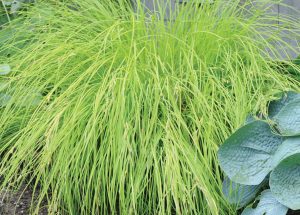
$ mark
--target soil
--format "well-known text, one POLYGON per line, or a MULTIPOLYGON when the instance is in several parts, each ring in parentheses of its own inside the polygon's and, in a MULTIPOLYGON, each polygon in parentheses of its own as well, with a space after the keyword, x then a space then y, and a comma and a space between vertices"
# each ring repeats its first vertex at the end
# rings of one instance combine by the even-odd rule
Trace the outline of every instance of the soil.
MULTIPOLYGON (((30 208, 32 200, 33 195, 33 191, 30 189, 26 189, 24 192, 24 188, 21 188, 20 191, 13 191, 15 192, 9 191, 0 193, 0 215, 29 215, 30 213, 30 208)), ((39 212, 39 215, 48 215, 47 209, 46 207, 42 207, 39 212)))
MULTIPOLYGON (((0 215, 30 215, 30 208, 32 200, 33 194, 33 190, 29 188, 28 187, 25 191, 24 187, 23 187, 18 191, 13 192, 11 191, 0 193, 0 215)), ((48 215, 48 211, 47 207, 42 207, 40 211, 39 210, 39 215, 48 215)), ((295 211, 289 210, 287 214, 288 215, 300 215, 300 210, 295 211)))
POLYGON ((300 210, 295 211, 289 210, 287 214, 288 215, 300 215, 300 210))

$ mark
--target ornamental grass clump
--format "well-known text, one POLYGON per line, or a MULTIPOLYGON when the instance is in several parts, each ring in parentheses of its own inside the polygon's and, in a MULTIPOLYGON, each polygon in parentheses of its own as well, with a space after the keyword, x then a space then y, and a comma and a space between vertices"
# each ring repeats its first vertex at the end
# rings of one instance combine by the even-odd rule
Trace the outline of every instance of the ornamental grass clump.
MULTIPOLYGON (((283 67, 278 69, 282 53, 287 50, 297 52, 296 47, 291 47, 281 39, 282 35, 293 37, 298 36, 295 30, 300 24, 287 17, 281 19, 282 25, 278 27, 274 16, 262 14, 263 6, 240 5, 237 0, 226 4, 221 1, 196 7, 189 4, 171 14, 170 21, 166 21, 142 9, 139 1, 134 7, 125 0, 82 0, 59 1, 49 0, 38 2, 21 16, 11 21, 0 33, 0 58, 2 71, 0 77, 0 172, 2 189, 17 189, 24 185, 38 191, 31 209, 31 214, 37 214, 41 207, 48 206, 49 214, 236 214, 236 207, 229 204, 222 194, 222 173, 218 166, 217 152, 219 145, 238 127, 249 112, 264 111, 263 106, 278 92, 286 90, 299 91, 299 82, 283 67)), ((300 70, 294 66, 296 74, 300 70)), ((289 61, 284 62, 292 67, 289 61)))

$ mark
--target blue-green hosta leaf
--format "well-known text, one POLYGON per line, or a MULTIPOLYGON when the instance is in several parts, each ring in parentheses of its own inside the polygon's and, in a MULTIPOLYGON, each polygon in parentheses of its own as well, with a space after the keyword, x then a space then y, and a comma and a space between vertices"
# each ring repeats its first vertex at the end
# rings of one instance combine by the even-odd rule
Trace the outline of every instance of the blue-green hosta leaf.
POLYGON ((11 67, 7 64, 0 64, 0 75, 6 75, 10 73, 11 71, 11 67))
POLYGON ((13 103, 13 104, 19 107, 31 107, 38 106, 42 100, 43 98, 42 94, 40 93, 36 90, 30 88, 24 87, 21 89, 17 90, 17 88, 9 85, 9 84, 4 82, 0 82, 0 106, 5 106, 11 99, 13 103), (16 92, 18 95, 18 100, 14 99, 16 98, 16 92))
POLYGON ((24 1, 25 0, 14 0, 11 5, 11 6, 10 10, 11 14, 15 14, 18 10, 20 10, 24 1))
POLYGON ((11 96, 7 94, 3 93, 0 93, 0 108, 6 106, 9 102, 11 100, 11 96))
POLYGON ((4 45, 6 43, 13 38, 16 32, 16 30, 15 29, 7 28, 3 28, 5 29, 1 29, 0 40, 0 46, 4 45))
POLYGON ((256 208, 255 209, 251 208, 245 208, 241 215, 286 215, 288 208, 285 206, 279 203, 274 197, 271 191, 270 190, 266 190, 261 193, 260 200, 256 208))
POLYGON ((8 84, 4 82, 0 82, 0 92, 5 90, 8 86, 8 84))
POLYGON ((244 125, 245 123, 245 125, 255 121, 258 120, 252 115, 248 115, 246 118, 244 125))
POLYGON ((5 89, 6 89, 8 85, 6 83, 2 82, 0 82, 0 108, 6 106, 11 99, 11 96, 6 93, 5 94, 5 89))
POLYGON ((281 134, 285 136, 295 136, 300 135, 300 98, 296 98, 283 107, 279 112, 274 118, 274 119, 281 134))
POLYGON ((253 200, 259 191, 263 183, 259 185, 244 185, 233 182, 227 177, 226 176, 223 182, 222 190, 224 195, 230 204, 237 205, 239 209, 240 208, 245 206, 252 200, 253 200))
POLYGON ((29 90, 28 90, 26 95, 23 98, 16 101, 15 102, 16 105, 22 107, 29 107, 38 106, 42 100, 43 97, 41 93, 36 92, 29 90))
POLYGON ((290 92, 283 93, 282 97, 278 100, 271 101, 269 104, 268 111, 268 115, 271 119, 280 112, 280 110, 290 102, 294 100, 295 99, 300 98, 300 94, 292 91, 288 91, 290 92))
POLYGON ((275 198, 282 204, 294 210, 300 209, 300 153, 288 157, 282 161, 280 163, 272 172, 270 176, 270 188, 275 198))
POLYGON ((283 141, 283 138, 272 133, 271 129, 267 123, 263 121, 254 121, 240 128, 223 143, 218 151, 218 155, 221 167, 228 177, 234 182, 247 185, 256 185, 260 184, 272 169, 272 156, 283 141))
POLYGON ((7 1, 2 1, 5 6, 10 6, 11 5, 13 0, 5 0, 7 1))
POLYGON ((272 166, 275 168, 281 161, 290 156, 295 154, 300 153, 300 137, 291 137, 287 139, 280 145, 272 158, 272 166))
POLYGON ((34 0, 12 0, 10 4, 9 3, 10 8, 10 12, 13 14, 17 13, 23 6, 26 3, 32 3, 36 1, 34 0))

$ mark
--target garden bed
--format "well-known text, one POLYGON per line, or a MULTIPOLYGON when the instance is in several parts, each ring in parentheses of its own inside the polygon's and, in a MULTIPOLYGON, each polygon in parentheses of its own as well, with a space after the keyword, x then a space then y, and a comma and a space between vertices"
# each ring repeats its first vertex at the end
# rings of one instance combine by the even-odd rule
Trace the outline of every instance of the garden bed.
MULTIPOLYGON (((11 192, 13 191, 4 192, 0 193, 0 214, 3 215, 14 215, 12 214, 21 215, 26 215, 30 214, 30 209, 32 205, 31 204, 33 196, 33 190, 30 188, 25 189, 24 185, 19 191, 11 192)), ((48 215, 47 208, 48 207, 44 207, 42 208, 41 208, 38 214, 41 215, 48 215)), ((36 197, 35 200, 36 202, 36 197)))

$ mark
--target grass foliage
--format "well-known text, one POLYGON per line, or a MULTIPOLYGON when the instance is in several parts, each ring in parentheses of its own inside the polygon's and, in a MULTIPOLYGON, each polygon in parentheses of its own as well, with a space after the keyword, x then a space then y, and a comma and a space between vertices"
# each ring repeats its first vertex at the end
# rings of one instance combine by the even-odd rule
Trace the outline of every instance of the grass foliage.
POLYGON ((282 18, 280 28, 272 14, 263 14, 263 7, 252 7, 249 3, 241 7, 236 0, 226 4, 220 1, 197 8, 189 4, 172 14, 172 21, 167 22, 141 9, 141 3, 137 4, 134 12, 125 0, 85 0, 55 1, 40 1, 19 19, 12 20, 0 33, 0 61, 9 64, 13 69, 9 75, 1 76, 1 91, 10 98, 0 109, 0 122, 1 188, 18 189, 23 183, 38 190, 38 201, 33 204, 31 213, 36 214, 42 205, 48 205, 51 214, 236 214, 235 210, 223 198, 221 188, 223 174, 218 167, 217 153, 218 147, 231 132, 240 126, 248 113, 260 111, 276 92, 290 89, 299 91, 299 84, 287 73, 278 72, 277 64, 273 60, 279 60, 278 47, 294 49, 280 39, 283 33, 292 37, 297 35, 292 29, 300 25, 288 17, 282 18))

